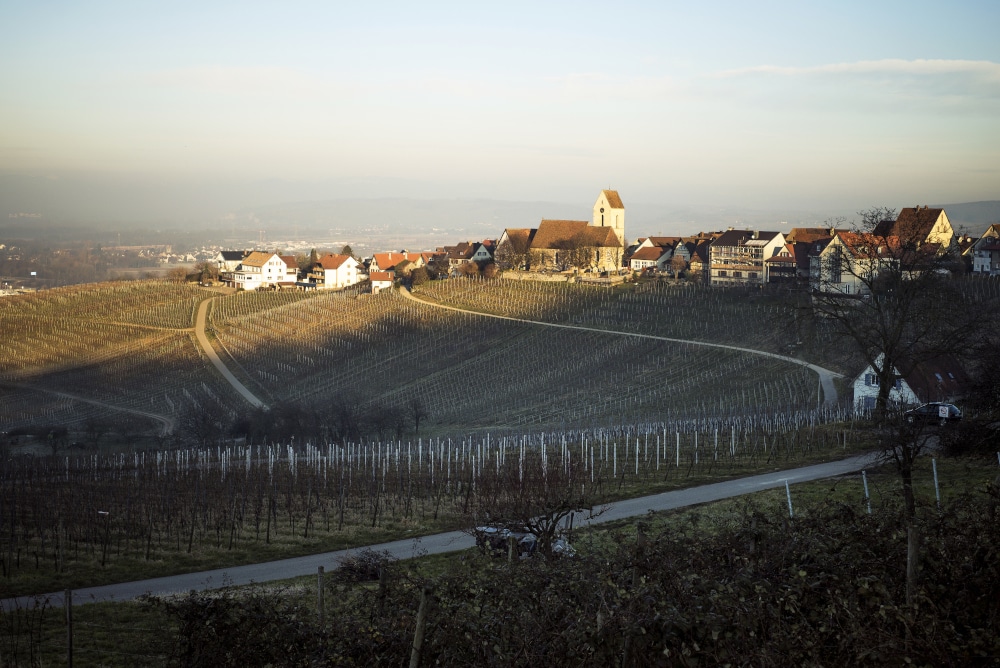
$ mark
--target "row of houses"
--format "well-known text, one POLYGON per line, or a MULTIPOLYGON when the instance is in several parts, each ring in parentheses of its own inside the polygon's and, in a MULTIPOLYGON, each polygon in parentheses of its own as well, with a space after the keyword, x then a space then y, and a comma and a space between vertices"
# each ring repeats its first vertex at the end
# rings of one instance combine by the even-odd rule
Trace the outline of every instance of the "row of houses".
POLYGON ((328 254, 314 258, 302 268, 295 256, 265 251, 220 251, 214 260, 219 272, 219 279, 224 285, 243 290, 278 289, 322 290, 347 288, 369 281, 373 293, 390 286, 398 275, 409 275, 413 270, 423 267, 433 267, 436 273, 452 273, 468 262, 482 264, 492 261, 495 241, 487 240, 481 242, 463 242, 454 246, 446 246, 431 252, 394 251, 377 253, 363 261, 349 254, 328 254))
POLYGON ((650 237, 641 239, 627 250, 628 269, 638 272, 682 272, 715 286, 752 285, 796 282, 809 285, 813 290, 856 294, 864 289, 864 278, 881 267, 898 260, 903 252, 918 252, 938 258, 949 257, 955 259, 955 266, 978 275, 1000 276, 1000 224, 991 225, 979 239, 957 234, 943 209, 924 207, 903 208, 895 220, 882 221, 869 234, 836 228, 794 228, 787 233, 730 229, 726 231, 702 233, 687 237, 650 237))

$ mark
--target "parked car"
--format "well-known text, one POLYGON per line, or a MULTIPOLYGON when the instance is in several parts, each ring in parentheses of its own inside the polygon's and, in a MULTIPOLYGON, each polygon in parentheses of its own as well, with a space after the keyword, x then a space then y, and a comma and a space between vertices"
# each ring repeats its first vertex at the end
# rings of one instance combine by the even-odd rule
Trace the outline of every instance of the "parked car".
POLYGON ((537 540, 535 535, 519 527, 513 529, 504 527, 481 526, 474 529, 477 546, 485 552, 500 556, 507 553, 510 538, 514 539, 519 557, 529 556, 535 551, 537 540))
POLYGON ((943 425, 952 422, 956 422, 962 420, 962 413, 955 405, 941 402, 931 402, 910 410, 904 414, 906 421, 911 424, 923 423, 924 424, 939 424, 943 425))
MULTIPOLYGON (((536 535, 521 527, 510 527, 478 526, 474 531, 477 546, 484 552, 496 556, 505 556, 508 552, 510 540, 514 540, 516 550, 519 558, 529 557, 537 551, 538 541, 536 535)), ((568 557, 575 556, 575 550, 569 542, 563 537, 555 537, 551 546, 553 555, 568 557)))

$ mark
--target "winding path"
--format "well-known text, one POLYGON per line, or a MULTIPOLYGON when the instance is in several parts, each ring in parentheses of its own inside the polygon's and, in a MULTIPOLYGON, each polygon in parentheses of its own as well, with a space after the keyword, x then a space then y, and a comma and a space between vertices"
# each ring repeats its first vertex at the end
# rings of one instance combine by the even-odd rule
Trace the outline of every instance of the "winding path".
MULTIPOLYGON (((89 603, 132 600, 145 594, 164 595, 216 589, 224 587, 282 580, 316 574, 321 565, 327 572, 338 568, 341 558, 366 549, 388 553, 397 560, 464 550, 474 546, 474 537, 461 530, 377 544, 352 550, 343 550, 282 560, 75 590, 73 594, 73 604, 78 605, 89 603)), ((577 528, 594 526, 602 523, 643 516, 652 511, 665 511, 725 499, 792 484, 851 474, 878 463, 879 454, 875 453, 794 469, 763 474, 615 502, 605 506, 592 516, 577 518, 574 523, 577 528)), ((53 606, 62 606, 64 593, 55 592, 46 595, 0 600, 0 610, 31 606, 36 599, 43 599, 53 606)))
POLYGON ((2 384, 12 387, 18 387, 33 391, 41 392, 66 398, 71 400, 98 406, 112 410, 147 417, 162 424, 161 435, 167 435, 173 432, 176 424, 174 418, 159 414, 121 406, 77 395, 45 388, 23 383, 7 383, 2 384))
POLYGON ((818 374, 823 403, 827 405, 837 404, 838 394, 833 379, 843 375, 793 357, 754 349, 730 345, 666 337, 656 335, 628 332, 575 325, 571 325, 531 320, 469 310, 420 299, 402 286, 398 291, 411 300, 428 306, 467 314, 556 328, 569 329, 676 343, 732 350, 766 357, 806 367, 818 374))
POLYGON ((197 313, 195 327, 196 338, 205 353, 216 368, 238 393, 252 405, 256 407, 267 408, 267 405, 238 380, 219 357, 208 338, 205 332, 208 307, 215 297, 201 301, 197 313))

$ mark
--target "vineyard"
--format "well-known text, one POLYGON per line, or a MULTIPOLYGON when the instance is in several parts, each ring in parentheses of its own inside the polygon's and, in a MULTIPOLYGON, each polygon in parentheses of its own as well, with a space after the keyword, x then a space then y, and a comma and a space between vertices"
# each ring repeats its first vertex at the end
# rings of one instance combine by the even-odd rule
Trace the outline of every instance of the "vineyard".
POLYGON ((511 511, 511 499, 528 499, 522 513, 572 505, 597 509, 606 501, 789 464, 838 456, 864 446, 861 439, 802 418, 746 419, 655 428, 542 432, 515 437, 418 440, 414 442, 348 443, 321 446, 263 445, 147 451, 131 453, 7 458, 0 467, 0 576, 8 593, 40 593, 38 582, 58 581, 72 587, 192 569, 205 559, 236 564, 365 544, 387 535, 413 535, 463 526, 511 511))
POLYGON ((207 399, 218 400, 229 395, 228 385, 209 372, 193 339, 194 314, 204 295, 198 288, 169 282, 147 281, 88 285, 57 289, 0 301, 0 423, 3 431, 39 425, 78 429, 89 421, 108 421, 134 435, 163 428, 151 419, 138 417, 142 412, 163 416, 162 424, 172 424, 188 405, 207 399))
POLYGON ((124 443, 171 425, 145 446, 60 452, 55 442, 49 456, 4 457, 0 480, 0 571, 13 591, 33 591, 33 581, 111 581, 150 571, 184 571, 199 563, 239 563, 364 543, 371 538, 465 525, 495 501, 500 479, 539 498, 561 480, 589 504, 714 477, 737 475, 787 462, 827 458, 848 450, 849 433, 829 423, 850 423, 850 413, 838 405, 817 409, 817 377, 800 365, 746 352, 615 334, 622 331, 781 350, 781 331, 767 325, 782 313, 762 299, 737 299, 712 291, 671 291, 650 286, 619 292, 589 287, 458 280, 432 284, 423 296, 446 304, 609 331, 556 328, 440 309, 389 291, 373 296, 353 293, 245 292, 212 299, 207 330, 228 367, 272 407, 257 418, 283 427, 268 439, 234 431, 250 410, 210 365, 194 339, 194 317, 205 293, 176 283, 142 282, 60 289, 0 303, 2 411, 4 429, 61 424, 97 445, 100 420, 111 421, 124 443), (368 420, 395 408, 396 423, 376 429, 337 430, 334 406, 368 420), (416 400, 425 412, 419 427, 402 410, 416 400), (312 412, 315 429, 285 419, 312 412), (706 305, 692 317, 698 299, 706 305))
MULTIPOLYGON (((601 333, 550 328, 434 309, 386 291, 376 296, 326 294, 306 299, 247 293, 216 303, 211 324, 221 346, 261 393, 278 401, 321 401, 348 393, 362 405, 403 406, 416 396, 428 407, 431 422, 439 431, 514 430, 721 418, 754 413, 772 414, 811 410, 817 403, 816 376, 802 367, 753 354, 601 333)), ((569 322, 612 329, 615 317, 622 317, 619 330, 677 336, 688 334, 658 324, 664 315, 656 312, 612 313, 607 292, 583 287, 555 288, 531 285, 522 293, 520 285, 461 280, 441 282, 433 294, 444 302, 509 315, 569 322)), ((741 345, 753 346, 752 330, 740 325, 738 305, 718 319, 741 345)))

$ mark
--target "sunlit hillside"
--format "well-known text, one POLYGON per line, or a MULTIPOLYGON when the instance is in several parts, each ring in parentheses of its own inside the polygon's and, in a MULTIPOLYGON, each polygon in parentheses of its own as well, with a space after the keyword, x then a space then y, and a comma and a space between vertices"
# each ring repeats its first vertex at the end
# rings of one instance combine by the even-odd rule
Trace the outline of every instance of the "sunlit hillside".
MULTIPOLYGON (((298 406, 311 412, 319 423, 344 407, 382 432, 413 436, 412 407, 422 411, 421 433, 447 434, 468 432, 606 426, 812 410, 818 403, 816 376, 804 367, 745 352, 614 334, 629 332, 787 353, 797 335, 784 307, 762 299, 703 289, 648 285, 621 290, 584 286, 456 279, 420 287, 417 294, 426 299, 479 311, 606 330, 563 329, 442 310, 389 291, 381 294, 277 292, 221 295, 190 286, 154 281, 86 285, 0 301, 0 423, 3 431, 65 426, 74 440, 73 432, 173 433, 175 439, 191 436, 192 415, 210 415, 222 436, 250 408, 210 364, 194 337, 194 315, 201 300, 212 299, 207 330, 223 360, 248 389, 270 406, 298 406)), ((337 430, 319 431, 333 438, 337 430)))

